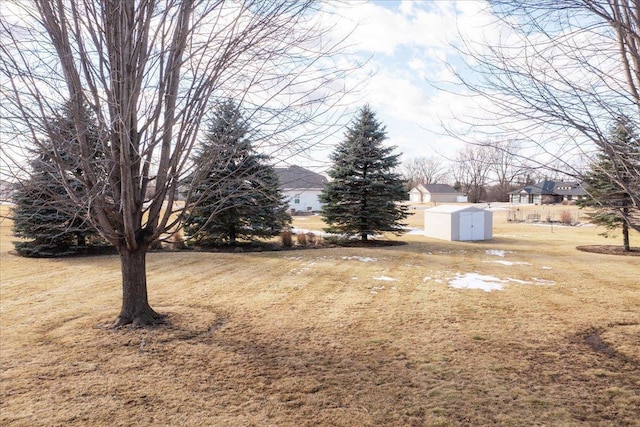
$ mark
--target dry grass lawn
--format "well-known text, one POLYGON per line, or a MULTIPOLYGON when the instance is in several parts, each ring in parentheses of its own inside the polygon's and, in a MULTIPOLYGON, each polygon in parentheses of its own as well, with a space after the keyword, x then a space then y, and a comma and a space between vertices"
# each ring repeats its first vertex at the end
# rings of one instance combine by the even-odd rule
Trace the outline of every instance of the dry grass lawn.
MULTIPOLYGON (((56 259, 23 259, 11 255, 10 222, 0 223, 0 381, 0 425, 21 426, 407 426, 493 425, 614 426, 640 425, 640 258, 577 252, 576 245, 620 243, 598 236, 598 228, 546 226, 508 223, 504 212, 496 211, 493 241, 470 243, 440 241, 413 234, 397 238, 409 244, 379 248, 331 248, 255 253, 153 253, 148 256, 149 300, 157 311, 169 314, 169 325, 155 329, 108 329, 120 305, 119 262, 115 256, 56 259), (504 279, 504 290, 457 289, 448 285, 450 279, 468 272, 504 279)), ((317 217, 298 218, 295 225, 313 230, 323 227, 317 217)), ((410 219, 413 225, 423 226, 420 212, 410 219)), ((631 244, 638 246, 640 235, 634 233, 631 244)))

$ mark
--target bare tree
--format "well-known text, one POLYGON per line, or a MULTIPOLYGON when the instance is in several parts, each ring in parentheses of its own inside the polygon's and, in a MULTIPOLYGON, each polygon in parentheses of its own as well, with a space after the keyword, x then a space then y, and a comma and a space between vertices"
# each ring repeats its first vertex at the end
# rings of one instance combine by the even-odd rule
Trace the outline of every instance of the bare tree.
POLYGON ((415 158, 412 158, 404 162, 403 167, 403 175, 408 184, 409 189, 421 184, 428 184, 443 183, 443 181, 447 179, 448 171, 442 160, 434 157, 419 157, 415 158))
POLYGON ((487 189, 487 201, 492 201, 505 202, 509 200, 509 193, 518 187, 520 182, 525 181, 528 170, 529 169, 523 161, 520 155, 520 145, 518 141, 514 140, 505 140, 487 143, 485 146, 490 158, 491 185, 487 189))
POLYGON ((457 155, 452 171, 457 185, 466 194, 470 203, 478 203, 486 198, 486 188, 492 168, 492 151, 487 146, 467 144, 457 155))
POLYGON ((4 0, 0 13, 0 100, 4 134, 15 133, 10 145, 3 142, 3 154, 13 162, 14 174, 22 167, 17 149, 30 143, 39 144, 53 132, 46 119, 56 115, 60 104, 69 100, 79 147, 71 163, 53 152, 60 181, 66 188, 69 204, 85 207, 87 218, 118 251, 121 259, 123 302, 115 326, 130 324, 138 326, 162 322, 163 316, 155 312, 148 303, 145 259, 150 244, 175 227, 181 207, 174 203, 178 186, 191 171, 191 154, 203 119, 213 99, 238 99, 251 112, 250 117, 263 132, 264 147, 272 153, 279 148, 292 152, 306 148, 320 131, 315 126, 345 89, 339 81, 344 73, 332 61, 342 42, 331 40, 317 18, 315 1, 133 0, 36 0, 29 2, 4 0), (85 104, 96 117, 99 143, 105 155, 97 165, 80 111, 85 104), (302 124, 308 140, 293 131, 302 124), (71 180, 82 182, 82 189, 70 185, 71 180))
POLYGON ((467 65, 474 73, 459 76, 467 95, 476 95, 484 107, 480 116, 465 118, 466 123, 473 126, 474 139, 511 139, 521 141, 531 154, 530 160, 551 171, 580 178, 583 173, 584 157, 593 159, 595 153, 605 151, 616 166, 611 171, 624 170, 637 179, 625 183, 620 174, 610 173, 610 179, 630 193, 635 207, 640 204, 640 174, 633 162, 626 161, 629 157, 625 148, 610 145, 607 130, 619 116, 630 117, 634 128, 640 123, 640 9, 638 2, 626 0, 542 0, 533 2, 521 0, 492 0, 487 10, 495 19, 491 24, 491 34, 483 40, 478 37, 465 39, 459 47, 468 60, 467 65))

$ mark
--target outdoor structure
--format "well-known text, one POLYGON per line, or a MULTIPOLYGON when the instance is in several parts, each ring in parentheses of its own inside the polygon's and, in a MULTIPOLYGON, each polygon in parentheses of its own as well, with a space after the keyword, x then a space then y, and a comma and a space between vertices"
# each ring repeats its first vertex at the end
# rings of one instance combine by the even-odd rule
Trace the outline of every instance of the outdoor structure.
POLYGON ((467 202, 467 197, 466 195, 455 190, 454 188, 447 184, 419 184, 419 185, 411 189, 409 193, 410 202, 419 203, 463 203, 467 202))
POLYGON ((328 181, 325 176, 302 167, 293 165, 285 168, 275 168, 280 184, 280 188, 283 194, 287 199, 291 213, 296 214, 316 212, 321 210, 322 206, 318 198, 322 190, 328 181))
POLYGON ((587 192, 579 182, 554 181, 546 180, 535 184, 527 186, 509 193, 511 203, 520 204, 551 204, 560 203, 564 201, 571 202, 579 200, 587 195, 587 192))
POLYGON ((469 241, 488 240, 492 239, 493 215, 491 211, 486 210, 473 206, 444 205, 424 210, 424 227, 426 236, 444 240, 455 241, 469 241))

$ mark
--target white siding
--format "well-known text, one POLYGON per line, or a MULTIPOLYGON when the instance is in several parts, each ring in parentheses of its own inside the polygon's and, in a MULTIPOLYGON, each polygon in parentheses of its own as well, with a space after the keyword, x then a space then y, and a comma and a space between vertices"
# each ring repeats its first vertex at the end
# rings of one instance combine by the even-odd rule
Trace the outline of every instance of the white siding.
POLYGON ((491 211, 487 211, 473 206, 462 207, 449 205, 443 205, 434 208, 425 210, 424 219, 424 225, 425 235, 431 237, 445 240, 456 241, 464 241, 487 240, 492 239, 493 216, 491 211))
POLYGON ((290 209, 295 209, 295 211, 321 211, 322 205, 318 198, 322 190, 306 189, 308 190, 287 190, 283 191, 288 203, 290 209))

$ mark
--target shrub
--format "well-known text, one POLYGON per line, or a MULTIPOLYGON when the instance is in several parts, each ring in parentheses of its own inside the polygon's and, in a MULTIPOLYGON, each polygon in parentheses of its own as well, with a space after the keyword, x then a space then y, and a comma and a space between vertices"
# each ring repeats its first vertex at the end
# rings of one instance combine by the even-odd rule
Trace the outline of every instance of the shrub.
POLYGON ((282 232, 281 233, 280 235, 282 246, 288 248, 292 247, 292 242, 293 244, 292 237, 292 233, 290 230, 286 230, 282 232))
POLYGON ((303 246, 307 244, 307 235, 303 233, 300 233, 296 235, 298 245, 302 245, 303 246))
POLYGON ((572 216, 571 212, 567 210, 564 210, 560 212, 560 221, 562 224, 571 225, 573 221, 572 220, 572 216))
POLYGON ((306 234, 306 237, 309 244, 312 245, 316 244, 316 236, 314 233, 310 232, 306 234))
POLYGON ((187 248, 182 232, 183 231, 177 231, 172 237, 172 246, 174 250, 182 250, 187 248))

